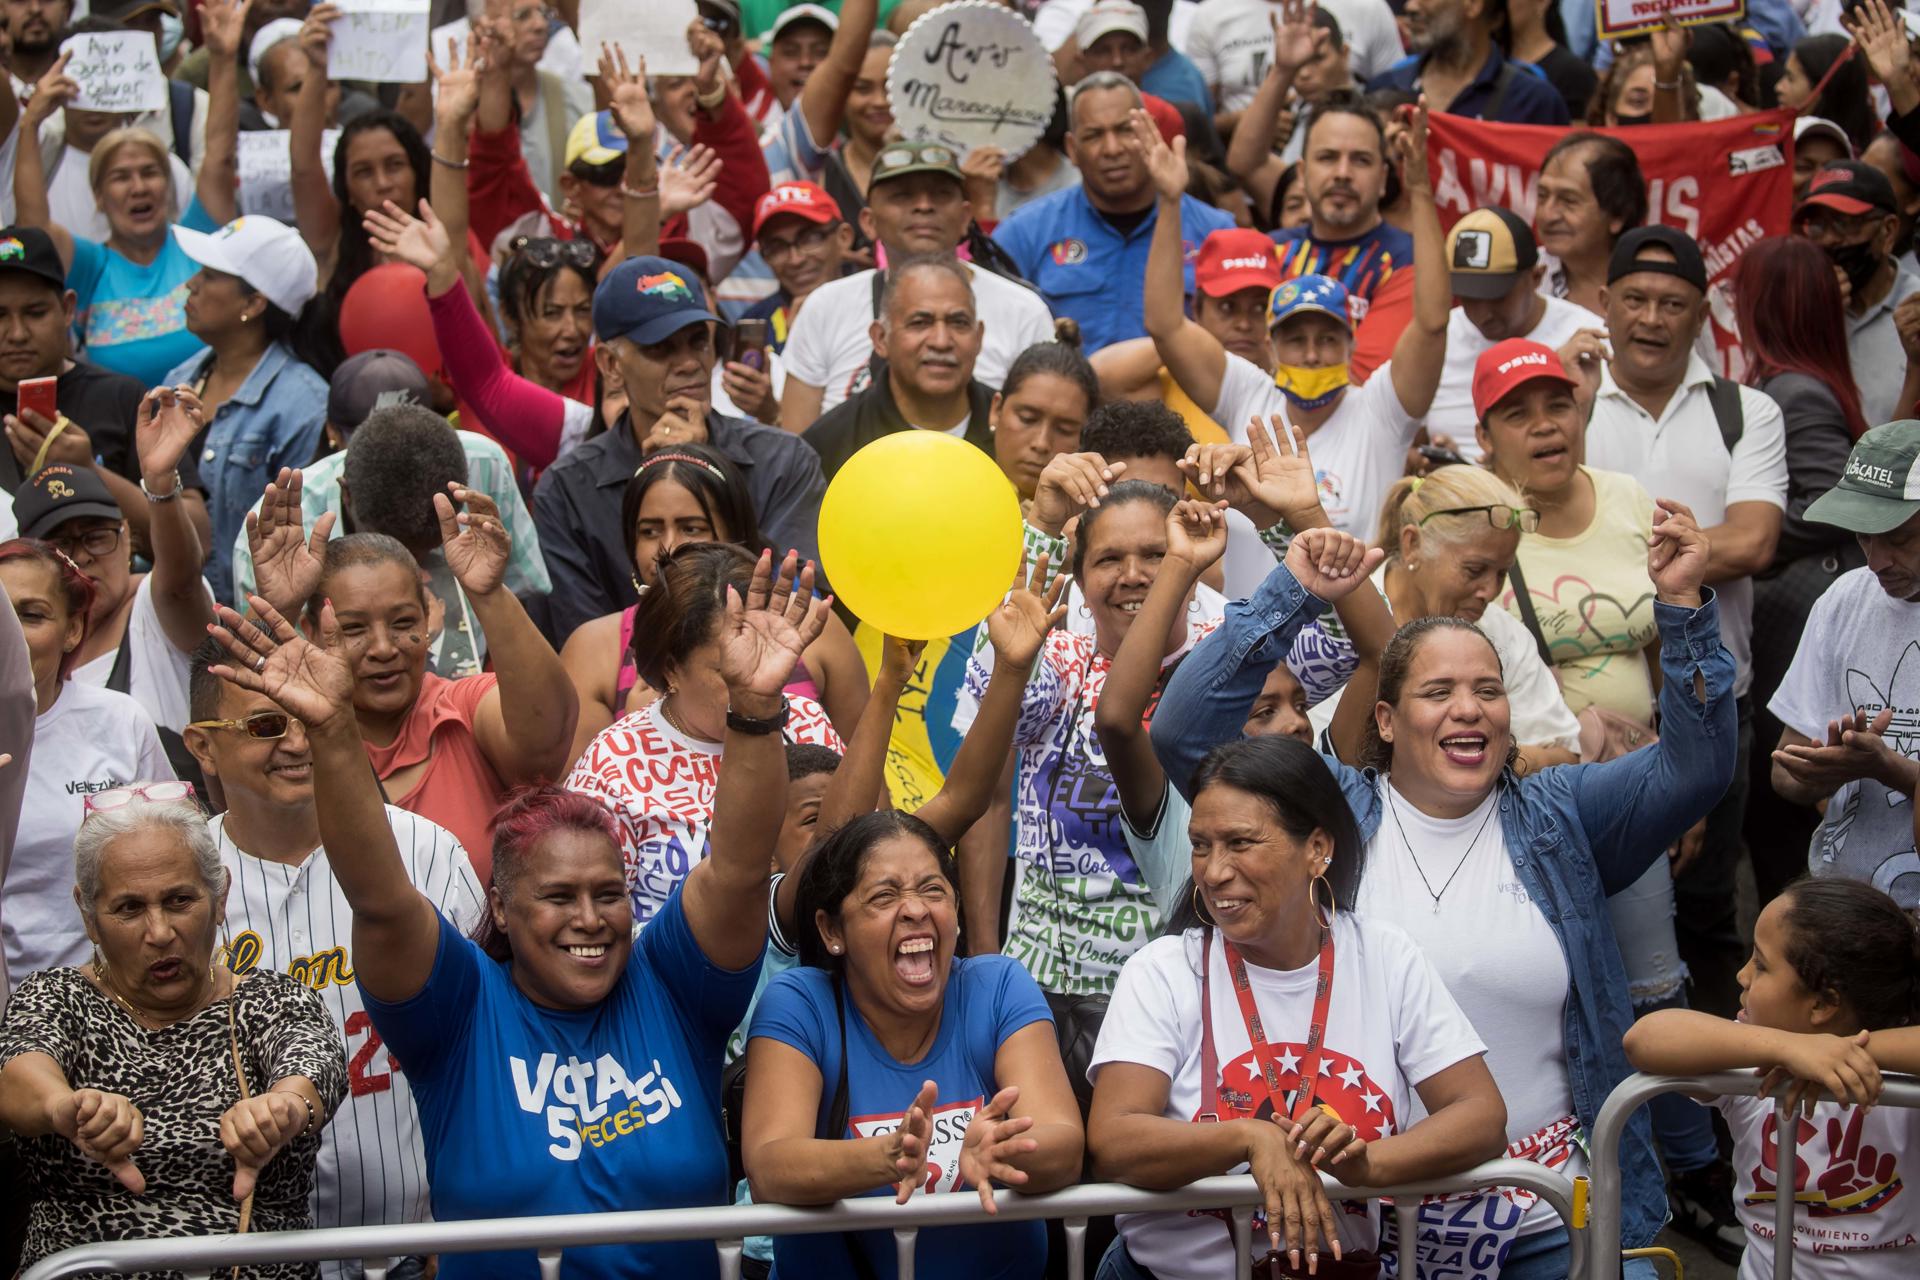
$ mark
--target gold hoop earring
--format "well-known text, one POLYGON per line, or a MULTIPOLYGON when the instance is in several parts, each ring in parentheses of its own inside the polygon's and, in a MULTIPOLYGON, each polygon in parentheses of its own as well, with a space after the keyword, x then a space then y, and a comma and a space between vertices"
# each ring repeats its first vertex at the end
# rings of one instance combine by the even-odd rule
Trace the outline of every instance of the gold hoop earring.
POLYGON ((1337 913, 1337 900, 1332 887, 1324 872, 1315 875, 1310 882, 1309 891, 1310 900, 1323 928, 1331 930, 1337 913), (1326 903, 1322 905, 1317 886, 1326 885, 1326 903))
POLYGON ((1211 928, 1217 927, 1203 906, 1201 888, 1196 881, 1193 886, 1192 899, 1193 908, 1196 915, 1206 927, 1211 928))

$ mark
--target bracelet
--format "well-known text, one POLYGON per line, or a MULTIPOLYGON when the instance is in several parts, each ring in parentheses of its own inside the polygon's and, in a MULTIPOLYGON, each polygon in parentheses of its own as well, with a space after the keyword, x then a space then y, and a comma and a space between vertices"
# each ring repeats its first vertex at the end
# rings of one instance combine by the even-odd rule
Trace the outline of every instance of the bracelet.
POLYGON ((303 1103, 307 1112, 307 1120, 305 1125, 298 1136, 303 1136, 312 1131, 316 1124, 317 1114, 312 1101, 297 1091, 289 1089, 283 1090, 275 1088, 268 1091, 294 1097, 303 1103))
POLYGON ((745 716, 729 708, 726 715, 726 725, 729 730, 753 736, 767 736, 778 732, 786 726, 790 712, 790 705, 783 694, 779 712, 772 717, 762 718, 745 716))
POLYGON ((727 85, 723 78, 719 85, 711 96, 703 96, 696 93, 696 104, 702 111, 711 112, 720 106, 725 100, 727 96, 727 85))
POLYGON ((623 196, 635 200, 656 199, 660 196, 660 188, 657 181, 653 186, 643 189, 632 188, 622 181, 619 188, 623 196))
POLYGON ((470 169, 470 161, 454 161, 440 155, 436 150, 430 151, 430 156, 433 162, 454 170, 462 171, 470 169))
POLYGON ((1668 90, 1677 91, 1682 88, 1683 82, 1679 80, 1669 82, 1656 79, 1653 86, 1658 90, 1668 90))
POLYGON ((158 504, 174 502, 179 499, 181 492, 181 485, 179 473, 177 469, 172 473, 173 487, 169 492, 156 494, 148 488, 143 475, 138 486, 149 503, 158 504))

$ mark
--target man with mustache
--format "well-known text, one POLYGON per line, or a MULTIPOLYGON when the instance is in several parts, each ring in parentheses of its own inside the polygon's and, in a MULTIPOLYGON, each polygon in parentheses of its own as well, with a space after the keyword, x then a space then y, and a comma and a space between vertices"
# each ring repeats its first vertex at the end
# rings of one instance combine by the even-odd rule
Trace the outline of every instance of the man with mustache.
POLYGON ((39 79, 46 74, 57 57, 60 39, 70 19, 72 6, 68 0, 5 0, 0 9, 12 51, 9 72, 16 98, 23 103, 39 79))
POLYGON ((1566 101, 1536 68, 1507 58, 1497 38, 1508 22, 1505 0, 1407 0, 1403 14, 1412 55, 1368 82, 1368 90, 1396 89, 1426 94, 1431 110, 1507 123, 1564 126, 1570 122, 1566 101))

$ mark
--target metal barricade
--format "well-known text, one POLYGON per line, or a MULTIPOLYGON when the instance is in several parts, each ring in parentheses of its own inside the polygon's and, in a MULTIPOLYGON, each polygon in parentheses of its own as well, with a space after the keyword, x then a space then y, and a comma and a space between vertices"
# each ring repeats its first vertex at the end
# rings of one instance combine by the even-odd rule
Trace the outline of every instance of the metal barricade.
MULTIPOLYGON (((558 1280, 563 1249, 576 1246, 708 1239, 717 1247, 723 1280, 738 1280, 743 1241, 748 1236, 884 1230, 895 1235, 899 1280, 913 1280, 916 1237, 921 1228, 1059 1218, 1067 1228, 1069 1275, 1080 1280, 1086 1275, 1085 1236, 1088 1218, 1110 1214, 1203 1209, 1231 1209, 1239 1257, 1238 1280, 1248 1280, 1252 1211, 1263 1199, 1250 1175, 1210 1177, 1170 1192, 1155 1192, 1114 1184, 1084 1184, 1046 1195, 1026 1196, 1004 1189, 996 1192, 997 1216, 989 1218, 973 1193, 916 1196, 904 1206, 883 1198, 848 1200, 817 1209, 756 1205, 546 1216, 149 1240, 107 1241, 69 1248, 28 1268, 21 1280, 54 1280, 96 1272, 180 1271, 202 1277, 232 1265, 365 1259, 369 1280, 385 1280, 386 1258, 501 1250, 537 1250, 542 1280, 558 1280)), ((1415 1217, 1420 1197, 1498 1186, 1530 1189, 1552 1205, 1570 1226, 1579 1222, 1574 1185, 1562 1175, 1527 1161, 1501 1159, 1449 1178, 1407 1187, 1351 1189, 1322 1175, 1331 1199, 1356 1200, 1394 1196, 1400 1240, 1417 1239, 1415 1217)), ((1571 1229, 1573 1276, 1583 1275, 1587 1238, 1585 1231, 1571 1229)))
MULTIPOLYGON (((1615 1088, 1601 1108, 1591 1140, 1591 1220, 1587 1270, 1583 1273, 1577 1261, 1571 1274, 1591 1280, 1617 1280, 1621 1240, 1622 1188, 1620 1168, 1621 1141, 1629 1118, 1653 1097, 1672 1092, 1700 1095, 1759 1096, 1762 1076, 1750 1070, 1690 1076, 1632 1075, 1615 1088)), ((1773 1246, 1775 1280, 1791 1280, 1797 1202, 1789 1187, 1786 1194, 1776 1195, 1773 1246)), ((1920 1079, 1886 1075, 1878 1106, 1920 1107, 1920 1079)), ((1798 1125, 1790 1123, 1776 1123, 1777 1169, 1793 1169, 1798 1145, 1798 1125)), ((1785 1121, 1784 1102, 1776 1098, 1776 1115, 1785 1121)))

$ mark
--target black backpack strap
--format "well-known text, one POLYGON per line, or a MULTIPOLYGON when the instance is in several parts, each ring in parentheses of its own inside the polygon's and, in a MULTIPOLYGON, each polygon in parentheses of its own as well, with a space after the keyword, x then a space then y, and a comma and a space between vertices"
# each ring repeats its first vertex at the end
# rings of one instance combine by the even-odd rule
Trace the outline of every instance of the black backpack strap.
POLYGON ((172 133, 172 149, 189 166, 193 164, 192 145, 192 127, 195 109, 194 85, 178 80, 168 80, 168 88, 172 133))
POLYGON ((1480 118, 1487 121, 1496 121, 1507 97, 1515 76, 1523 73, 1518 70, 1511 59, 1505 59, 1498 73, 1489 98, 1482 110, 1480 118))
POLYGON ((1554 662, 1517 558, 1508 571, 1508 580, 1514 592, 1516 609, 1523 623, 1531 634, 1541 659, 1552 670, 1554 662))
POLYGON ((1744 428, 1744 413, 1739 384, 1727 378, 1716 375, 1708 395, 1724 446, 1730 456, 1743 436, 1744 428))

